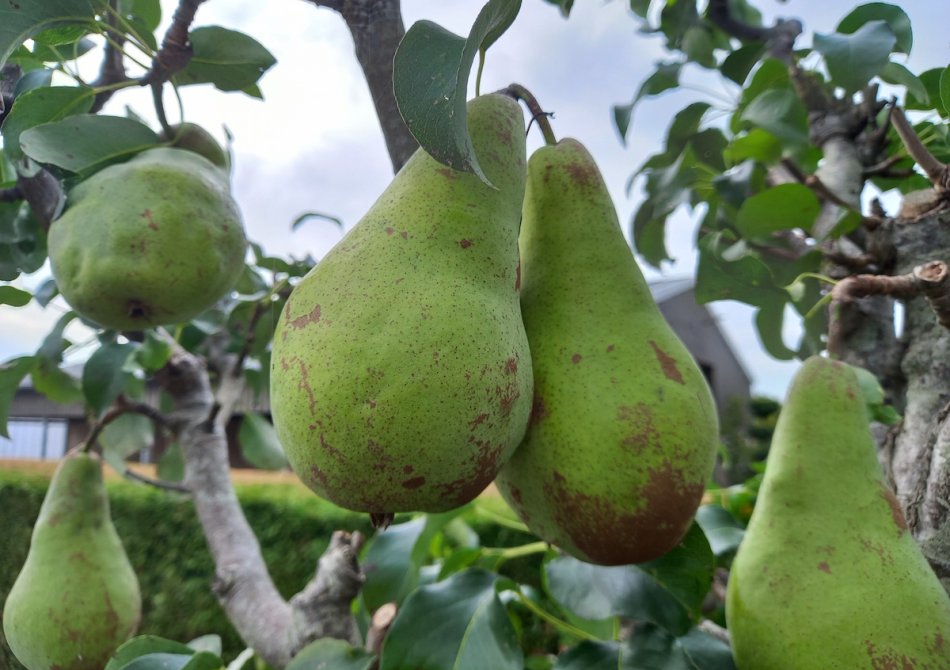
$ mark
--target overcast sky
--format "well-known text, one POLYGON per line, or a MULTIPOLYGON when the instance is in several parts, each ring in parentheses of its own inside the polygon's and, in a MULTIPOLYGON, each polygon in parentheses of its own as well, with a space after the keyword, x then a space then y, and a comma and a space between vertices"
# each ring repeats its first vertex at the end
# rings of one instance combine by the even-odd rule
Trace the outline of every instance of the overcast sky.
MULTIPOLYGON (((207 0, 198 10, 195 25, 219 25, 251 34, 274 54, 278 62, 260 81, 264 102, 202 86, 183 88, 185 119, 202 124, 223 141, 225 125, 234 137, 234 193, 243 211, 249 236, 272 254, 321 257, 341 236, 333 225, 312 221, 291 234, 289 224, 304 211, 321 211, 341 218, 348 228, 356 223, 392 178, 391 166, 348 31, 338 14, 298 0, 207 0)), ((515 81, 528 87, 555 117, 552 123, 558 137, 575 137, 587 146, 603 170, 628 237, 630 218, 642 196, 636 188, 627 196, 626 185, 631 173, 652 153, 660 149, 668 123, 675 112, 708 90, 721 99, 713 102, 725 109, 737 91, 723 88, 715 75, 697 69, 685 77, 692 89, 645 101, 638 107, 626 145, 622 144, 612 122, 611 105, 628 101, 659 60, 667 57, 658 38, 642 35, 624 0, 578 0, 568 21, 544 0, 525 0, 517 21, 489 52, 481 90, 495 90, 515 81)), ((781 398, 796 364, 776 362, 764 353, 752 325, 753 310, 732 301, 710 305, 752 380, 754 392, 781 398)), ((950 4, 940 0, 910 0, 899 3, 912 18, 916 38, 908 66, 916 72, 950 63, 950 4)), ((58 314, 31 306, 18 309, 0 305, 0 360, 33 351, 58 314)), ((804 18, 807 44, 813 31, 831 32, 839 19, 858 3, 835 0, 762 0, 754 3, 769 17, 777 15, 804 18)), ((479 0, 402 0, 406 27, 420 19, 430 19, 457 33, 466 35, 483 2, 479 0)), ((676 261, 665 265, 662 277, 693 275, 696 261, 693 243, 695 217, 683 212, 672 218, 667 244, 676 261)), ((127 105, 147 119, 154 119, 148 95, 139 90, 119 92, 105 112, 122 115, 127 105)), ((166 21, 175 9, 176 0, 162 0, 166 21)), ((540 135, 531 133, 528 150, 541 144, 540 135)), ((797 342, 794 327, 788 327, 788 344, 797 342)), ((86 65, 91 79, 98 63, 92 59, 86 65)), ((67 332, 77 338, 88 336, 78 329, 67 332)), ((648 278, 662 276, 644 266, 648 278)))

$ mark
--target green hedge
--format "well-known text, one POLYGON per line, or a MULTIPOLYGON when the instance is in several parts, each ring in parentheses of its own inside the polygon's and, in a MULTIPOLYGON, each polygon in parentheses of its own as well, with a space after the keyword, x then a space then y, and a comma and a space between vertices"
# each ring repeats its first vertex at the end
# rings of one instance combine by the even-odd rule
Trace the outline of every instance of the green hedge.
MULTIPOLYGON (((212 632, 222 636, 227 657, 245 648, 210 590, 214 568, 191 502, 187 498, 142 485, 121 481, 107 484, 113 519, 140 582, 143 596, 143 618, 140 632, 183 641, 212 632)), ((326 547, 332 532, 337 529, 371 531, 367 515, 344 511, 291 484, 255 484, 236 486, 243 509, 260 542, 276 586, 286 598, 295 593, 312 577, 318 559, 326 547)), ((4 601, 26 557, 31 532, 48 484, 46 476, 0 470, 0 531, 3 535, 0 554, 0 604, 4 601)), ((532 538, 473 517, 468 520, 487 546, 512 546, 532 538)), ((0 632, 0 669, 21 670, 22 666, 15 661, 0 632)))

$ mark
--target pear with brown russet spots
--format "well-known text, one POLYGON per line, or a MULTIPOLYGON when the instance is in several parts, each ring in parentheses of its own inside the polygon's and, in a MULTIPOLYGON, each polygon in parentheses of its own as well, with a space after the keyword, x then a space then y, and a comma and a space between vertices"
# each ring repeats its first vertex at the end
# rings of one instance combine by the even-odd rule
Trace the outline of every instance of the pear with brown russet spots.
POLYGON ((704 375, 664 319, 623 236, 608 190, 592 157, 578 141, 570 139, 537 150, 530 158, 520 240, 522 253, 522 308, 535 374, 534 408, 525 440, 496 480, 504 497, 534 533, 579 559, 609 566, 653 560, 679 543, 690 525, 711 472, 718 443, 717 414, 704 375))
POLYGON ((775 428, 764 477, 747 531, 732 565, 727 592, 726 613, 737 666, 742 670, 947 670, 950 666, 950 600, 907 528, 899 503, 885 482, 869 426, 870 418, 857 376, 848 364, 816 356, 807 360, 796 374, 775 428))
POLYGON ((7 643, 19 661, 29 670, 102 670, 115 649, 135 633, 141 617, 141 600, 138 582, 112 522, 102 476, 100 458, 91 454, 75 452, 66 456, 56 470, 35 523, 27 558, 3 605, 3 630, 7 643))
POLYGON ((294 471, 313 491, 346 508, 369 512, 380 520, 397 511, 445 511, 474 499, 492 480, 523 437, 531 405, 531 361, 519 305, 520 270, 517 242, 525 175, 524 119, 518 103, 506 96, 491 93, 468 103, 469 129, 480 164, 493 186, 486 185, 473 175, 447 168, 419 149, 367 213, 295 288, 283 311, 274 335, 270 394, 275 427, 294 471))

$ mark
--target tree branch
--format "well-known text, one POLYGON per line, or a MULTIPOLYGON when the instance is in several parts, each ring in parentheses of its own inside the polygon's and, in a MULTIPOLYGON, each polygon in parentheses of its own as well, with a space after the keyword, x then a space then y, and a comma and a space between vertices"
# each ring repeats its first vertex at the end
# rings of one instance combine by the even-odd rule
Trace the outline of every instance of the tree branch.
POLYGON ((357 59, 360 64, 370 91, 395 173, 398 171, 419 146, 412 136, 399 113, 393 90, 393 57, 400 41, 405 33, 399 0, 307 0, 316 6, 330 8, 340 13, 353 37, 357 59))
POLYGON ((198 8, 204 0, 179 0, 179 4, 174 13, 172 23, 165 35, 160 48, 153 60, 151 69, 141 79, 142 85, 160 85, 169 80, 177 72, 186 66, 192 57, 192 48, 188 38, 189 29, 193 21, 198 8))
POLYGON ((891 119, 894 127, 911 157, 925 172, 937 191, 945 191, 950 190, 950 168, 934 157, 921 141, 907 119, 902 109, 894 105, 891 119))
POLYGON ((797 20, 778 19, 772 27, 756 26, 744 23, 732 16, 728 0, 710 0, 708 5, 707 16, 712 23, 726 34, 743 41, 764 42, 771 56, 789 64, 793 61, 794 43, 803 30, 803 24, 797 20))
MULTIPOLYGON (((103 58, 98 78, 92 85, 97 88, 108 87, 131 79, 125 73, 124 58, 120 48, 125 41, 125 35, 121 31, 109 30, 113 38, 106 41, 103 58)), ((115 92, 115 88, 107 88, 97 94, 90 109, 90 113, 98 113, 115 92)), ((109 0, 113 11, 107 14, 107 23, 110 29, 115 27, 116 19, 115 15, 117 0, 109 0)))
POLYGON ((854 275, 840 281, 832 290, 832 306, 827 349, 831 354, 840 355, 843 347, 843 338, 840 311, 842 307, 860 298, 876 295, 883 295, 905 300, 919 296, 925 296, 936 315, 938 322, 946 328, 950 329, 950 282, 947 281, 948 271, 947 265, 941 261, 933 261, 916 267, 911 273, 898 276, 876 275, 854 275))
POLYGON ((242 378, 232 375, 233 361, 221 363, 221 388, 216 402, 204 360, 176 346, 170 361, 157 377, 172 398, 173 410, 167 417, 179 436, 186 460, 186 481, 215 566, 214 592, 243 640, 274 668, 283 668, 298 650, 312 640, 324 637, 337 637, 358 643, 359 638, 350 607, 363 582, 355 557, 363 539, 359 534, 336 533, 320 562, 313 580, 288 603, 274 586, 263 558, 258 540, 248 524, 231 483, 225 427, 239 397, 242 378))

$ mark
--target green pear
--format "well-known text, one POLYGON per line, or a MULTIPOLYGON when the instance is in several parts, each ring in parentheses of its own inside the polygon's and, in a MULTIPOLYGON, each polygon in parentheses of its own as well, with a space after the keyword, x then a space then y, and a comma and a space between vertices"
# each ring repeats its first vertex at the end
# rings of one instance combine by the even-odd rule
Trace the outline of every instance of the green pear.
POLYGON ((199 125, 191 122, 184 122, 170 127, 171 133, 167 132, 163 129, 159 134, 159 139, 169 142, 170 147, 188 150, 203 156, 215 165, 230 172, 230 158, 228 154, 208 131, 199 125))
POLYGON ((523 317, 531 349, 535 380, 533 410, 525 439, 496 480, 502 495, 534 533, 579 559, 607 566, 634 563, 656 558, 680 542, 691 523, 712 470, 718 439, 717 412, 703 374, 662 316, 623 236, 609 192, 592 157, 578 141, 570 139, 537 150, 529 160, 521 236, 523 317))
POLYGON ((143 152, 126 162, 107 167, 80 183, 69 193, 65 212, 51 224, 48 241, 49 253, 53 274, 64 298, 78 313, 108 329, 138 330, 158 325, 184 323, 208 308, 228 292, 244 269, 245 237, 238 207, 231 196, 227 173, 198 154, 184 149, 156 148, 143 152))
POLYGON ((884 480, 869 427, 869 417, 856 374, 847 364, 813 356, 797 371, 776 426, 764 478, 750 523, 732 566, 727 593, 727 618, 737 665, 742 670, 853 670, 858 669, 945 670, 950 667, 950 600, 907 529, 901 509, 884 480))
POLYGON ((54 475, 35 524, 26 560, 3 605, 3 629, 8 645, 20 662, 30 670, 102 670, 113 651, 136 632, 140 619, 141 601, 138 582, 111 520, 99 457, 74 451, 63 459, 54 475))
POLYGON ((493 187, 473 175, 445 167, 421 150, 414 154, 363 218, 294 289, 282 313, 274 335, 270 396, 275 427, 295 472, 315 492, 341 506, 380 515, 409 510, 444 511, 470 501, 489 484, 521 440, 530 411, 532 382, 530 356, 519 307, 520 274, 517 241, 525 174, 524 119, 517 102, 507 96, 490 93, 468 103, 469 130, 482 167, 493 187))

